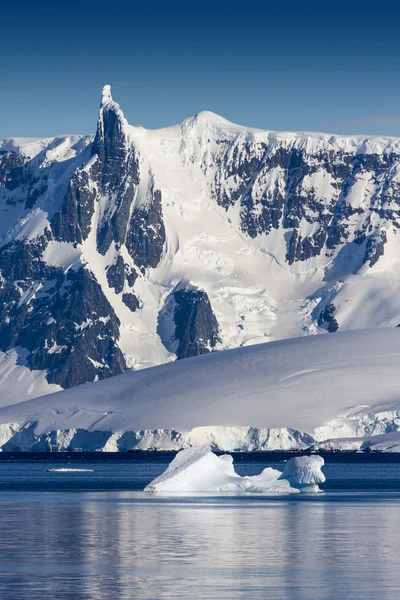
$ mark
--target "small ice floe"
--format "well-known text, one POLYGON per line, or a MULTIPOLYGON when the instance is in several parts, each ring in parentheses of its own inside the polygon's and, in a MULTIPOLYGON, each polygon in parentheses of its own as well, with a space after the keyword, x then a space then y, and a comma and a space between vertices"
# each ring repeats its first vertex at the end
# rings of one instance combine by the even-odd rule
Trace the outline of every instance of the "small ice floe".
POLYGON ((49 469, 45 469, 46 472, 94 472, 94 470, 92 469, 71 468, 51 468, 49 469))
POLYGON ((205 447, 192 447, 179 452, 164 472, 147 486, 144 491, 149 492, 232 492, 272 493, 276 494, 306 492, 319 492, 318 483, 325 482, 325 477, 321 471, 324 461, 320 456, 307 456, 294 458, 287 461, 283 473, 273 468, 266 468, 259 475, 241 477, 235 471, 233 465, 233 458, 229 455, 217 456, 205 447))

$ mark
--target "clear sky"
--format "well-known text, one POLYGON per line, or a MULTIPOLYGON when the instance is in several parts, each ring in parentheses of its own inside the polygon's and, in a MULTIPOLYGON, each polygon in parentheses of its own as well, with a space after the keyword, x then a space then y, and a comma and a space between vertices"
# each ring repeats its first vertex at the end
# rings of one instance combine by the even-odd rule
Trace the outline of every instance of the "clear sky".
POLYGON ((384 1, 375 4, 355 1, 283 2, 222 2, 206 0, 199 2, 135 2, 76 0, 3 2, 0 14, 0 138, 12 136, 45 136, 66 133, 94 133, 101 87, 111 83, 114 98, 120 103, 129 122, 151 128, 166 126, 202 110, 211 110, 234 122, 266 129, 400 135, 400 41, 399 28, 400 6, 384 1))

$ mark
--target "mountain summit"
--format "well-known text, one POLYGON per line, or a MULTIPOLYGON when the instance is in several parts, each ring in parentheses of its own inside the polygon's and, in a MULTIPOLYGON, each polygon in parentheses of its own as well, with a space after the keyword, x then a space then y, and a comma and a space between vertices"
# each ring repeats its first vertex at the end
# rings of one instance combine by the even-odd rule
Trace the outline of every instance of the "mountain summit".
POLYGON ((40 140, 6 140, 0 143, 0 383, 5 403, 15 401, 140 368, 223 349, 286 338, 342 330, 397 326, 400 322, 400 274, 398 265, 400 216, 400 140, 394 138, 352 137, 260 131, 235 125, 207 111, 161 131, 129 126, 119 105, 112 99, 110 86, 103 87, 95 136, 66 136, 40 140))
POLYGON ((105 85, 102 89, 101 107, 110 102, 112 102, 111 87, 110 85, 105 85))

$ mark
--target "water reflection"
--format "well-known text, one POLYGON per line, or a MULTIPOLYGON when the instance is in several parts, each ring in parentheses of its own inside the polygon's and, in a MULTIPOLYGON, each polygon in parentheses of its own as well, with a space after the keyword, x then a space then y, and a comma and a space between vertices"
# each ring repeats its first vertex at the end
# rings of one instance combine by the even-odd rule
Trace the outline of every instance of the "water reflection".
POLYGON ((122 599, 204 599, 345 600, 393 600, 400 597, 398 516, 400 509, 399 502, 347 502, 248 501, 244 498, 232 501, 206 500, 187 502, 183 499, 172 502, 144 502, 141 494, 113 493, 100 494, 52 494, 0 495, 0 597, 9 600, 30 598, 85 600, 122 599))

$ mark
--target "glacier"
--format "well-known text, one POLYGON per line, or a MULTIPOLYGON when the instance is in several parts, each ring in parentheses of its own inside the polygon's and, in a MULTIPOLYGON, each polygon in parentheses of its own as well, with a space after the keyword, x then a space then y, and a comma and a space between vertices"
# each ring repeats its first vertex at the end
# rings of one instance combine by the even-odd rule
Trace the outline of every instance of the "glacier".
POLYGON ((326 480, 321 470, 325 461, 319 456, 306 456, 289 459, 286 464, 283 473, 273 468, 265 468, 260 475, 240 477, 234 470, 232 456, 228 455, 217 456, 206 448, 196 446, 179 452, 164 472, 146 486, 144 492, 223 492, 238 493, 242 492, 263 494, 270 493, 279 494, 305 492, 310 493, 316 493, 320 491, 318 485, 326 480))
POLYGON ((174 450, 201 445, 215 451, 294 450, 369 449, 390 450, 399 447, 400 425, 400 328, 335 333, 331 335, 308 336, 211 353, 129 373, 21 402, 0 407, 0 448, 4 451, 60 451, 78 449, 93 451, 174 450))

